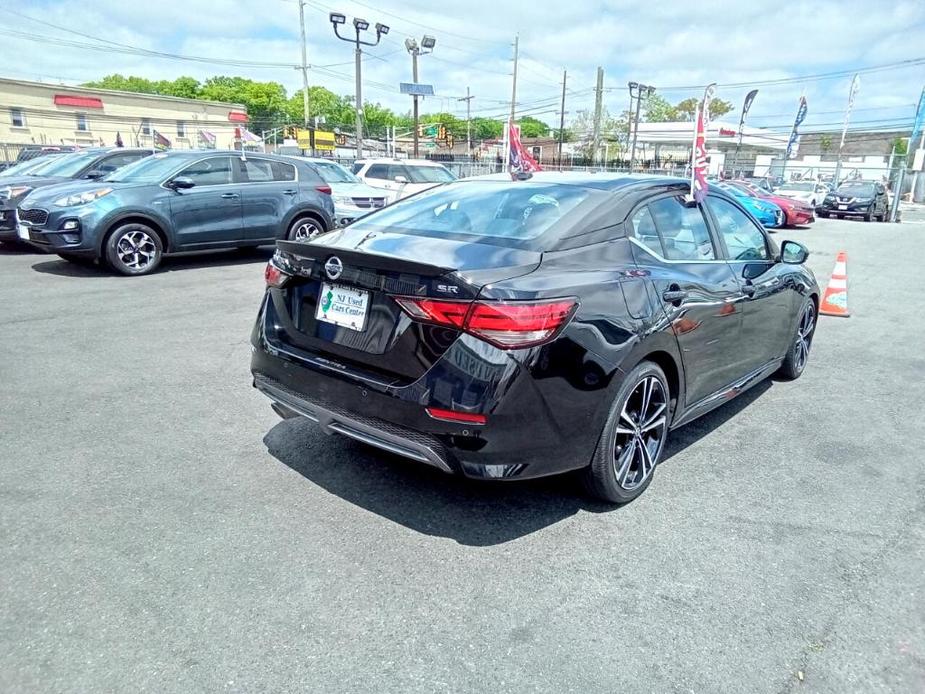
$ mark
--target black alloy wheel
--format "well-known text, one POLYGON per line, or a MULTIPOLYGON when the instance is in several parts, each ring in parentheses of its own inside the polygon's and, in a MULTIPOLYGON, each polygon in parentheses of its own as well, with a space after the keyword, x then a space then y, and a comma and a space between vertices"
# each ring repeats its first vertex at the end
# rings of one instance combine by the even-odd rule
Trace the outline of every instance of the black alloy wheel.
POLYGON ((323 226, 313 217, 302 217, 297 219, 291 224, 287 234, 287 239, 291 241, 307 242, 312 240, 324 232, 323 226))
POLYGON ((800 315, 795 337, 787 353, 779 371, 780 376, 793 381, 801 375, 808 361, 816 324, 816 310, 815 305, 811 298, 807 298, 800 315))
POLYGON ((591 464, 585 471, 584 481, 589 491, 599 498, 612 503, 626 503, 643 493, 651 481, 655 468, 658 463, 667 438, 671 406, 670 393, 664 373, 655 363, 643 362, 629 373, 614 402, 605 428, 591 464))
POLYGON ((107 262, 118 272, 125 275, 143 275, 154 271, 160 263, 163 255, 163 245, 157 233, 149 226, 138 223, 128 223, 117 228, 108 238, 105 245, 105 254, 107 262))

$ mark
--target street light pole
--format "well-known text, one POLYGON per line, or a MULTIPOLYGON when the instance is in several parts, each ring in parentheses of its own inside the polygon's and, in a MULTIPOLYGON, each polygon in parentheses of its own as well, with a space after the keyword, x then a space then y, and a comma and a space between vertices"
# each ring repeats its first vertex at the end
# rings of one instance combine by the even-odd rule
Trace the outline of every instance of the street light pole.
POLYGON ((380 23, 375 24, 376 38, 374 42, 361 40, 360 36, 362 31, 366 31, 369 27, 369 21, 355 17, 352 22, 355 29, 355 38, 340 35, 338 27, 346 23, 346 18, 344 14, 332 12, 329 16, 329 20, 332 24, 336 36, 341 40, 355 44, 356 107, 356 138, 357 158, 363 158, 363 135, 362 120, 363 110, 361 77, 362 55, 361 45, 372 46, 378 45, 382 36, 389 33, 389 27, 380 23))
MULTIPOLYGON (((414 38, 406 38, 405 43, 406 50, 412 55, 413 79, 413 83, 418 85, 418 58, 420 55, 430 53, 435 45, 436 41, 434 37, 428 35, 424 35, 420 44, 414 38)), ((413 119, 414 123, 413 136, 413 155, 416 159, 419 155, 419 97, 416 92, 413 96, 413 119)))
POLYGON ((471 99, 475 98, 470 93, 470 87, 467 86, 467 96, 458 98, 457 101, 465 101, 466 103, 467 114, 466 118, 467 130, 467 154, 470 158, 470 169, 471 167, 471 99))

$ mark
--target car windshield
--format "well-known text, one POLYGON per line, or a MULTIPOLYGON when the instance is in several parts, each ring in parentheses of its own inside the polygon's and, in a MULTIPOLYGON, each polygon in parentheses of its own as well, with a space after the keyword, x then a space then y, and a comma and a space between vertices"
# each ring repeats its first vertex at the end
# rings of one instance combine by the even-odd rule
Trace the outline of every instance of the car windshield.
POLYGON ((451 237, 459 240, 491 243, 497 245, 526 248, 542 248, 542 244, 534 243, 540 236, 549 231, 595 192, 579 186, 534 182, 462 181, 443 186, 438 186, 355 221, 350 228, 363 231, 386 231, 432 237, 451 237))
POLYGON ((455 181, 455 176, 442 166, 418 166, 405 164, 404 168, 408 171, 409 178, 409 182, 414 183, 441 183, 455 181))
POLYGON ((56 157, 48 166, 30 173, 31 175, 70 177, 75 175, 99 157, 99 152, 75 152, 56 157))
POLYGON ((344 183, 360 183, 361 181, 353 174, 342 166, 334 162, 324 162, 312 161, 311 163, 317 170, 319 174, 325 182, 329 184, 344 183))
POLYGON ((752 197, 747 193, 741 189, 736 186, 725 183, 718 183, 717 186, 722 189, 737 197, 742 198, 752 197))
POLYGON ((729 186, 741 192, 745 195, 749 197, 758 197, 757 193, 754 189, 747 185, 742 183, 730 183, 729 186))
POLYGON ((0 176, 9 176, 30 174, 39 172, 42 169, 50 165, 55 158, 62 155, 43 155, 30 160, 24 161, 9 167, 0 172, 0 176))
POLYGON ((808 192, 812 192, 815 188, 815 184, 810 182, 804 183, 788 183, 781 187, 781 190, 795 191, 808 192))
POLYGON ((158 183, 167 178, 173 171, 191 160, 185 157, 180 159, 164 153, 158 153, 135 162, 119 169, 104 179, 108 182, 121 182, 158 183))
POLYGON ((868 196, 872 196, 874 193, 874 185, 870 183, 853 182, 840 185, 836 192, 840 194, 855 196, 863 195, 868 196))

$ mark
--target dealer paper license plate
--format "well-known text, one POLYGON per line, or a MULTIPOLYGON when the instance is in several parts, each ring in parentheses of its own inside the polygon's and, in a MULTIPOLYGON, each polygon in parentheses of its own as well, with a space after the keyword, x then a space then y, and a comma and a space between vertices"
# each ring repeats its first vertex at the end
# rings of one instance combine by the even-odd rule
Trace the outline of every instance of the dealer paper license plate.
POLYGON ((369 299, 369 292, 329 283, 323 281, 316 311, 316 319, 355 330, 360 331, 364 329, 367 314, 369 299))

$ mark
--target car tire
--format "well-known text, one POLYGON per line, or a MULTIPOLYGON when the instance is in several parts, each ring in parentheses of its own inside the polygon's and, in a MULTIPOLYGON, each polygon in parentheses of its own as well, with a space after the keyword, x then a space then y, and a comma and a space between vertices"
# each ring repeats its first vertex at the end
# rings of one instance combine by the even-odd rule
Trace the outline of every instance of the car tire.
POLYGON ((645 360, 628 373, 616 394, 590 465, 583 472, 583 483, 589 494, 608 503, 619 504, 628 503, 643 493, 650 483, 667 439, 671 410, 671 395, 665 375, 660 366, 645 360))
POLYGON ((323 223, 313 216, 302 216, 294 220, 290 225, 286 237, 289 241, 308 242, 327 231, 326 230, 323 223))
POLYGON ((142 275, 152 273, 159 265, 163 256, 163 244, 158 234, 149 226, 139 223, 127 223, 116 228, 108 237, 105 244, 105 257, 109 265, 116 271, 125 275, 142 275))
POLYGON ((863 220, 868 223, 873 221, 874 217, 872 211, 868 210, 868 212, 863 215, 863 220))
POLYGON ((794 380, 802 374, 808 361, 816 324, 817 313, 815 304, 811 298, 806 298, 801 310, 794 337, 778 372, 779 376, 787 380, 794 380))

